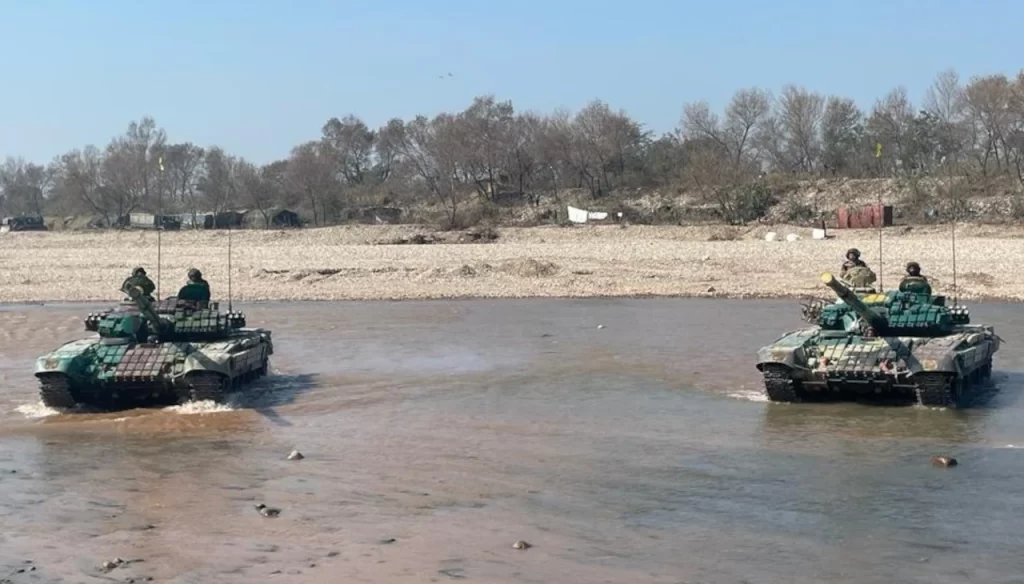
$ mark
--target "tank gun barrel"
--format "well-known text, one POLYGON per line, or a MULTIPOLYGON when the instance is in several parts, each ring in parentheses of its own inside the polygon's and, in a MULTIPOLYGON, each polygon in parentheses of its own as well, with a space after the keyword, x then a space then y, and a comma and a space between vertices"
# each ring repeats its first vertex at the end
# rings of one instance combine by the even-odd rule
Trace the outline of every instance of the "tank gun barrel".
POLYGON ((821 277, 822 282, 828 287, 834 291, 839 298, 849 306, 872 327, 876 329, 881 329, 885 327, 887 321, 882 316, 872 309, 867 306, 848 288, 844 285, 830 273, 826 272, 821 277))
POLYGON ((143 317, 146 319, 153 328, 153 333, 158 334, 164 329, 164 323, 160 318, 153 308, 149 299, 140 287, 125 283, 121 290, 128 295, 131 300, 135 303, 143 317))

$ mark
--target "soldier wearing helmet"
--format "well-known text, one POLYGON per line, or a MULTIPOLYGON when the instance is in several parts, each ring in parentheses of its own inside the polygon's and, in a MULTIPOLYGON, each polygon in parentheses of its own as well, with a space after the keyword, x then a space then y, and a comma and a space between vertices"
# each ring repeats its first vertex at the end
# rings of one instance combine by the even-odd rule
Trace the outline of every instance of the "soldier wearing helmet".
POLYGON ((840 272, 840 278, 846 278, 847 274, 852 268, 859 267, 867 267, 865 262, 860 259, 860 251, 855 248, 851 248, 846 253, 846 260, 842 265, 840 272))
POLYGON ((179 291, 177 298, 183 300, 188 300, 196 302, 199 307, 206 307, 210 299, 210 288, 208 283, 203 279, 200 271, 194 267, 188 270, 188 282, 179 291))
POLYGON ((906 266, 907 275, 900 281, 899 290, 903 292, 921 293, 930 295, 932 291, 930 284, 925 276, 921 275, 921 268, 918 263, 911 261, 906 266))
POLYGON ((145 295, 152 301, 153 299, 152 295, 156 288, 154 283, 148 277, 143 267, 136 267, 133 271, 131 276, 125 279, 122 285, 122 290, 126 290, 130 286, 139 287, 145 295))

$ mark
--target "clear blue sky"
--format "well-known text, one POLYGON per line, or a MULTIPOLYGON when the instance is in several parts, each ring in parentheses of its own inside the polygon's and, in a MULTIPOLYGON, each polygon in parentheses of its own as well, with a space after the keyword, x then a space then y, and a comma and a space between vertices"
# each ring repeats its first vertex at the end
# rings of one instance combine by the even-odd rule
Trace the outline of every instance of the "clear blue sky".
POLYGON ((494 94, 525 110, 577 109, 596 97, 625 110, 658 133, 674 128, 684 102, 705 98, 718 108, 739 87, 756 85, 777 91, 788 82, 819 91, 850 96, 863 106, 901 83, 917 101, 939 71, 954 66, 963 77, 1000 72, 1013 76, 1023 66, 1024 45, 1019 28, 1024 19, 1024 2, 1014 0, 704 1, 519 0, 508 2, 401 0, 370 2, 334 0, 251 1, 231 0, 0 0, 0 51, 4 62, 0 107, 0 158, 15 154, 41 163, 64 151, 89 144, 102 145, 143 115, 152 115, 173 140, 216 145, 260 163, 286 156, 293 145, 316 137, 327 118, 353 113, 375 127, 388 119, 463 109, 475 95, 494 94))

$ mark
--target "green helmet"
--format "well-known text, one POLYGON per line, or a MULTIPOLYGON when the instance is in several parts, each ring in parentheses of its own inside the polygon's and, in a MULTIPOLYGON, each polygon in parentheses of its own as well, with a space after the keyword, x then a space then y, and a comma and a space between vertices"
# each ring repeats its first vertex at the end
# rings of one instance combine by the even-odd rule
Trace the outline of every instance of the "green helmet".
POLYGON ((190 280, 197 281, 201 279, 202 277, 201 271, 195 268, 188 269, 188 277, 190 280))
POLYGON ((141 267, 135 267, 132 273, 132 276, 146 275, 146 271, 141 267))
POLYGON ((850 248, 846 253, 846 257, 850 257, 852 254, 853 258, 859 258, 861 254, 859 250, 855 248, 850 248))

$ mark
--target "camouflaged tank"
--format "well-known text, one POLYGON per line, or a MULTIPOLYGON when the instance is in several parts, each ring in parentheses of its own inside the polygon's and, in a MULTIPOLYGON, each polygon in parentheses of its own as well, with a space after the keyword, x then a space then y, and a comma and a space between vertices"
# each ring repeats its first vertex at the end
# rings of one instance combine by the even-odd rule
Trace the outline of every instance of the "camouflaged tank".
POLYGON ((893 290, 877 294, 872 288, 853 291, 826 272, 821 279, 839 298, 835 303, 819 305, 810 319, 816 326, 786 333, 773 343, 758 350, 757 368, 762 372, 768 399, 777 402, 797 402, 816 393, 828 393, 849 396, 864 394, 904 395, 928 406, 961 406, 967 403, 976 384, 991 375, 993 358, 1001 343, 991 325, 971 324, 968 309, 963 306, 947 306, 945 296, 893 290))
POLYGON ((69 342, 37 360, 35 374, 39 381, 41 400, 49 407, 67 408, 79 403, 109 408, 157 403, 181 403, 204 400, 223 401, 226 392, 243 388, 246 383, 266 374, 273 347, 270 330, 246 328, 245 315, 240 312, 220 312, 218 302, 202 307, 193 302, 170 297, 155 303, 139 289, 126 283, 122 290, 130 297, 111 310, 87 316, 85 330, 96 332, 96 336, 69 342))

